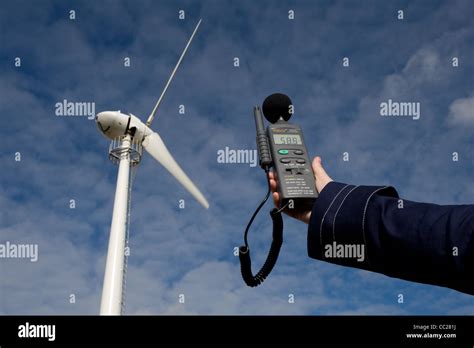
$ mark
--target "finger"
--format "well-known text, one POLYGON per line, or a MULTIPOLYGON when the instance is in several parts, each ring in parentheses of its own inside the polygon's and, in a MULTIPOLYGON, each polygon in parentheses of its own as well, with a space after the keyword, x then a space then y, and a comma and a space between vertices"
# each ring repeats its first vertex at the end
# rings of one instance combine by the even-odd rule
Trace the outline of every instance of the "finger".
POLYGON ((277 208, 279 207, 279 194, 278 192, 274 192, 272 196, 273 198, 274 203, 277 208))
POLYGON ((268 174, 269 179, 273 179, 274 180, 275 179, 275 175, 274 175, 273 171, 270 171, 268 174))
POLYGON ((270 180, 270 187, 272 192, 276 192, 277 190, 277 184, 275 180, 271 179, 270 180))
POLYGON ((316 181, 321 180, 325 181, 332 180, 326 172, 322 166, 322 162, 321 157, 317 156, 313 159, 312 164, 312 166, 314 174, 316 181))

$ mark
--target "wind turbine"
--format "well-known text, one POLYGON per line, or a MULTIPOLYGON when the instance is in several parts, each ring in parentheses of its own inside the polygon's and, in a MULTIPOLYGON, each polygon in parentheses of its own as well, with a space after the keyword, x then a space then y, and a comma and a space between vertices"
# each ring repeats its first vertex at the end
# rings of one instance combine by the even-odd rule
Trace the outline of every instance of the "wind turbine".
POLYGON ((206 199, 184 172, 171 155, 158 133, 151 130, 150 126, 161 102, 190 44, 200 25, 202 19, 200 19, 186 45, 163 90, 145 125, 138 117, 131 114, 124 114, 119 111, 106 111, 96 114, 96 123, 103 135, 112 140, 109 150, 109 157, 113 163, 118 164, 118 173, 109 241, 100 310, 100 315, 122 315, 124 275, 126 268, 125 245, 129 223, 130 196, 131 184, 130 169, 140 163, 143 148, 172 174, 194 197, 201 204, 207 209, 209 205, 206 199))

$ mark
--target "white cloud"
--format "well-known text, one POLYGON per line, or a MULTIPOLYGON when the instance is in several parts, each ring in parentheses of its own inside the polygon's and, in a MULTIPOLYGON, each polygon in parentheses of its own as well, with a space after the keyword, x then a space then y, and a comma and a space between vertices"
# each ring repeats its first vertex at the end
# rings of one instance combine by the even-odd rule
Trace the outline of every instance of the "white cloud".
POLYGON ((474 125, 474 97, 455 99, 449 107, 449 120, 450 124, 463 126, 464 125, 468 126, 474 125))

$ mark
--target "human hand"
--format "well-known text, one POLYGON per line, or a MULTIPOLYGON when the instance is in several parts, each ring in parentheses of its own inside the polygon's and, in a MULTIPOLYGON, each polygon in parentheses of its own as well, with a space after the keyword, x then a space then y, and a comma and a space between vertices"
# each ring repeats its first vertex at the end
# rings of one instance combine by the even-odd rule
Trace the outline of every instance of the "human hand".
MULTIPOLYGON (((312 167, 314 174, 316 188, 319 194, 329 182, 333 181, 328 175, 322 166, 322 159, 318 156, 313 159, 312 163, 312 167)), ((310 220, 311 214, 311 209, 307 210, 297 209, 293 209, 285 208, 283 212, 292 217, 308 224, 310 220)), ((274 172, 269 172, 270 187, 272 192, 272 196, 276 207, 279 208, 279 203, 280 199, 279 194, 277 190, 277 178, 274 172)))

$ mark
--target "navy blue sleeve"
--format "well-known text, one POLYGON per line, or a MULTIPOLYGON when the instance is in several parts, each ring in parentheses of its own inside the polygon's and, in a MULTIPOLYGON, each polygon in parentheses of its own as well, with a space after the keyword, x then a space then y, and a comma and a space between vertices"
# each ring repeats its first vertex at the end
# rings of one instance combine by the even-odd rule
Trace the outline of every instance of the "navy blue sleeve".
POLYGON ((313 258, 342 265, 359 268, 384 274, 388 276, 417 282, 443 286, 474 295, 474 205, 440 205, 414 202, 400 199, 396 190, 388 186, 356 186, 331 181, 322 191, 314 204, 308 230, 308 255, 313 258))

